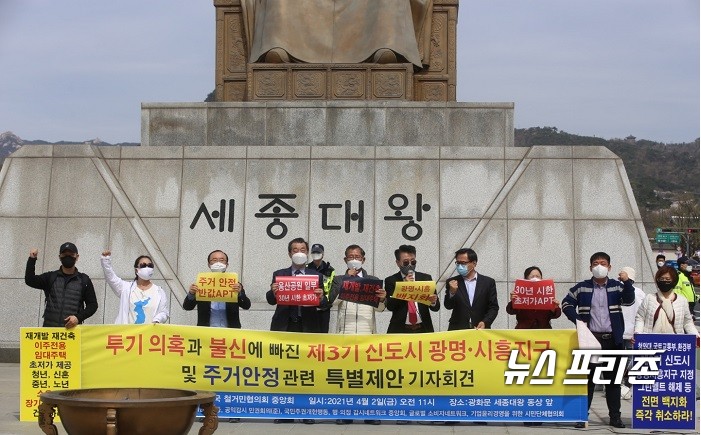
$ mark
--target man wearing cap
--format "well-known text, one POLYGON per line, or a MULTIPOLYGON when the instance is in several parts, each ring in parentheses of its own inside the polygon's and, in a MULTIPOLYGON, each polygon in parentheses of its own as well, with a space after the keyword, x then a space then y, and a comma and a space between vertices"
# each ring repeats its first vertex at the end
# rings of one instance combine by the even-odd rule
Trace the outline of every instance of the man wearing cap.
POLYGON ((690 311, 693 316, 696 297, 694 288, 691 282, 689 274, 693 268, 688 263, 688 257, 682 256, 677 259, 678 269, 680 273, 678 274, 679 278, 675 287, 673 290, 675 293, 685 297, 689 304, 690 311))
MULTIPOLYGON (((324 245, 316 243, 311 246, 311 257, 312 261, 306 265, 307 269, 315 270, 324 277, 324 283, 323 287, 324 293, 328 301, 332 281, 335 276, 335 271, 329 262, 323 261, 324 255, 324 245)), ((329 333, 330 313, 331 303, 317 308, 320 324, 320 332, 325 333, 329 333)))
POLYGON ((61 245, 59 252, 59 258, 62 266, 56 271, 46 272, 38 276, 34 273, 39 250, 35 248, 30 250, 25 273, 25 283, 30 287, 43 290, 45 297, 45 308, 43 316, 43 327, 65 327, 71 329, 93 315, 97 311, 98 305, 93 285, 88 275, 79 272, 75 266, 75 264, 79 257, 77 248, 72 242, 67 242, 61 245))

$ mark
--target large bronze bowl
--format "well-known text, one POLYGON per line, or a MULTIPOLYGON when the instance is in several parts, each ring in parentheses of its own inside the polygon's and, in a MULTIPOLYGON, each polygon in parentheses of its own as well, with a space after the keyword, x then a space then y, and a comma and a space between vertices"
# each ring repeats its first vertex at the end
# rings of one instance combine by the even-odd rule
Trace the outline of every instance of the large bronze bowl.
POLYGON ((54 406, 58 407, 58 411, 63 425, 69 435, 118 435, 170 435, 187 434, 193 424, 198 406, 202 404, 205 411, 205 422, 199 434, 212 434, 218 424, 216 414, 218 410, 213 404, 216 393, 174 389, 142 388, 101 388, 99 389, 80 389, 49 392, 40 394, 39 425, 46 434, 57 434, 56 426, 53 424, 54 406))

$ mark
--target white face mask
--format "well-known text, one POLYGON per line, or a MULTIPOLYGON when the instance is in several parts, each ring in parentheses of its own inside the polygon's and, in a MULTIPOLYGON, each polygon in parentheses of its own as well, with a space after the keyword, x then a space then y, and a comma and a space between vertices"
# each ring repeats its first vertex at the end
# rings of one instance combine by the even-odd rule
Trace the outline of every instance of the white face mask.
POLYGON ((693 266, 687 265, 686 267, 686 271, 688 272, 692 272, 693 270, 693 266))
POLYGON ((223 263, 219 262, 218 262, 211 264, 209 267, 211 272, 225 272, 227 265, 223 263))
POLYGON ((358 270, 362 268, 362 263, 360 260, 352 259, 354 260, 349 260, 347 263, 347 268, 349 269, 353 269, 358 270))
POLYGON ((608 274, 609 269, 605 266, 601 265, 596 266, 592 268, 592 273, 594 277, 595 278, 599 279, 606 278, 608 274))
POLYGON ((296 265, 300 266, 301 265, 305 265, 307 262, 307 256, 306 254, 301 252, 296 252, 298 253, 293 254, 291 258, 293 263, 296 265))
POLYGON ((658 267, 660 267, 664 266, 665 263, 662 261, 658 261, 660 262, 657 262, 658 267))
POLYGON ((541 280, 541 279, 535 276, 533 277, 532 278, 531 276, 530 281, 537 281, 541 280))
POLYGON ((323 254, 321 253, 313 253, 312 252, 311 257, 313 261, 321 260, 323 258, 323 254))
POLYGON ((151 280, 152 277, 154 272, 154 269, 149 267, 144 267, 146 268, 141 268, 136 271, 138 277, 142 279, 147 281, 151 280))

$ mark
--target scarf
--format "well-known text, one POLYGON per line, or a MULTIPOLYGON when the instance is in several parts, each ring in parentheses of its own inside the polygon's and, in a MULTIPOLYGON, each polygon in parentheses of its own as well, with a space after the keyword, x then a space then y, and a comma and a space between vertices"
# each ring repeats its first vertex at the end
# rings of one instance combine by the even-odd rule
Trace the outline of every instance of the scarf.
POLYGON ((655 319, 652 331, 654 333, 660 333, 665 334, 672 333, 676 333, 674 327, 675 314, 673 309, 672 302, 676 297, 673 292, 670 291, 667 296, 658 290, 657 293, 657 300, 660 304, 655 315, 655 319), (660 309, 664 312, 665 316, 659 316, 660 309))

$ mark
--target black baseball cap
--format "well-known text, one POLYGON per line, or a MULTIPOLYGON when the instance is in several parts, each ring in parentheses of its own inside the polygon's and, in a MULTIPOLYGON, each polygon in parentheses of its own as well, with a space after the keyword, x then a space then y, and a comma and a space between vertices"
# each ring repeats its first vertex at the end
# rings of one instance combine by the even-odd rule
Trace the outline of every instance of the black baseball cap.
POLYGON ((70 242, 66 242, 61 245, 60 249, 59 254, 63 253, 65 251, 71 251, 77 254, 78 252, 76 245, 70 242))
POLYGON ((319 244, 313 244, 311 248, 311 253, 324 253, 324 249, 323 245, 319 244))

